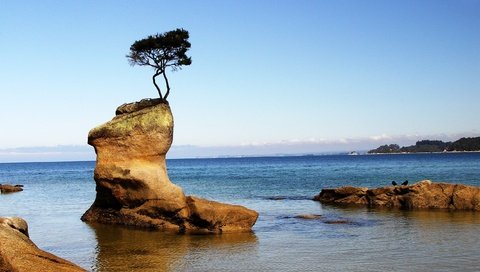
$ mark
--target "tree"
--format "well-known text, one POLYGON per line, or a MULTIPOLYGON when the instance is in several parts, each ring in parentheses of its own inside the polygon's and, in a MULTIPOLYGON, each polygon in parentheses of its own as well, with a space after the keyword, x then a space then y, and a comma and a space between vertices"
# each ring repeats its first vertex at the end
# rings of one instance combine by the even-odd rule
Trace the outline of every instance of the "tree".
POLYGON ((166 76, 166 69, 170 67, 173 72, 181 68, 181 66, 187 66, 192 63, 191 58, 186 55, 186 53, 190 48, 191 44, 188 40, 189 34, 187 30, 178 28, 175 30, 169 31, 162 34, 151 35, 144 39, 136 41, 130 46, 130 53, 126 56, 132 66, 136 65, 153 67, 155 72, 152 78, 154 86, 156 87, 161 99, 166 100, 170 92, 170 88, 168 80, 166 76), (156 77, 162 74, 166 85, 166 92, 164 97, 163 97, 160 89, 156 82, 156 77))

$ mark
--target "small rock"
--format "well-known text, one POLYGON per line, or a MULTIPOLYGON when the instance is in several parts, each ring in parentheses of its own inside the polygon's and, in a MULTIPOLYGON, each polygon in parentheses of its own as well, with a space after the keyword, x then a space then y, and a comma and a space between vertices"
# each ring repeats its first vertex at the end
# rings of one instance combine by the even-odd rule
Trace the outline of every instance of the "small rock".
POLYGON ((10 193, 23 191, 23 188, 22 190, 23 185, 16 185, 4 184, 0 184, 0 192, 3 193, 10 193))

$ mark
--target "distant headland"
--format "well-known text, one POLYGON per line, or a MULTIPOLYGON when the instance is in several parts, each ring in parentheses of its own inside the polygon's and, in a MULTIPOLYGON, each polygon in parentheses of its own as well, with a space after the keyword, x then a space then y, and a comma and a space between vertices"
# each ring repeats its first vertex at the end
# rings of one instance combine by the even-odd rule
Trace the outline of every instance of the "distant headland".
POLYGON ((461 152, 476 151, 480 151, 480 137, 465 137, 460 139, 453 142, 445 142, 438 140, 425 140, 417 141, 415 145, 401 147, 397 144, 383 145, 375 149, 368 151, 368 154, 377 154, 400 153, 424 153, 447 152, 461 152))

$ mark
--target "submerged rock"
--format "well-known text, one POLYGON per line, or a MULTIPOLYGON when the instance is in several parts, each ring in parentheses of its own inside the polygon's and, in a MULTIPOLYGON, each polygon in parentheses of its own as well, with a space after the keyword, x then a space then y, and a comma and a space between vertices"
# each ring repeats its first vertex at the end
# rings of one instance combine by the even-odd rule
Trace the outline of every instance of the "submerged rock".
POLYGON ((0 192, 3 193, 10 193, 23 191, 23 185, 14 185, 4 184, 0 184, 0 192))
POLYGON ((40 249, 28 238, 28 225, 24 219, 17 217, 2 217, 0 220, 0 271, 24 271, 28 272, 33 271, 85 271, 84 269, 70 262, 40 249))
POLYGON ((322 215, 316 214, 302 214, 294 216, 294 218, 301 219, 311 220, 318 219, 322 218, 322 215))
POLYGON ((352 222, 348 220, 344 219, 337 219, 333 220, 324 220, 323 223, 328 224, 352 224, 352 222))
POLYGON ((165 158, 173 139, 173 118, 169 105, 160 100, 155 102, 150 101, 121 105, 122 110, 117 110, 118 115, 108 122, 91 130, 88 139, 88 143, 94 146, 97 156, 94 178, 96 182, 96 198, 90 209, 81 217, 84 221, 124 225, 181 232, 209 232, 213 233, 250 231, 259 214, 244 207, 219 203, 198 198, 185 196, 182 189, 170 181, 167 172, 165 158))
POLYGON ((373 189, 350 187, 343 187, 335 189, 324 189, 313 199, 327 204, 360 205, 371 207, 392 207, 407 209, 440 209, 463 210, 480 210, 480 187, 470 186, 460 184, 438 183, 425 180, 409 186, 390 186, 373 189))
POLYGON ((284 200, 287 198, 284 196, 273 196, 269 197, 266 197, 267 200, 284 200))

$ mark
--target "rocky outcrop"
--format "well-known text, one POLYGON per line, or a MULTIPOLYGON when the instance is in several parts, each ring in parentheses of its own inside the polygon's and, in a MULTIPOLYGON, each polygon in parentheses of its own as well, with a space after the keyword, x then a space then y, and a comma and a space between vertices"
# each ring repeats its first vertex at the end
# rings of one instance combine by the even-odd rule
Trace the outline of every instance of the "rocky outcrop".
POLYGON ((33 271, 64 271, 68 272, 73 271, 85 271, 84 269, 72 263, 40 249, 28 238, 28 228, 27 224, 23 219, 16 217, 4 217, 0 219, 0 271, 16 271, 20 272, 24 271, 28 272, 33 271))
POLYGON ((23 191, 23 185, 14 185, 4 184, 0 184, 0 193, 10 193, 23 191))
POLYGON ((343 187, 335 189, 324 189, 313 199, 326 204, 355 205, 361 205, 371 207, 381 207, 411 209, 439 209, 462 210, 471 210, 480 211, 480 187, 469 186, 460 184, 438 183, 425 180, 410 186, 390 186, 373 189, 350 187, 343 187))
POLYGON ((124 225, 181 232, 202 232, 213 233, 250 231, 259 214, 254 211, 240 206, 224 204, 193 197, 185 196, 182 189, 170 181, 167 172, 165 158, 173 139, 173 118, 168 104, 161 100, 144 100, 140 102, 121 105, 117 111, 118 115, 108 122, 91 130, 88 139, 90 145, 94 146, 97 156, 94 178, 96 182, 96 198, 91 208, 81 217, 84 221, 124 225))

